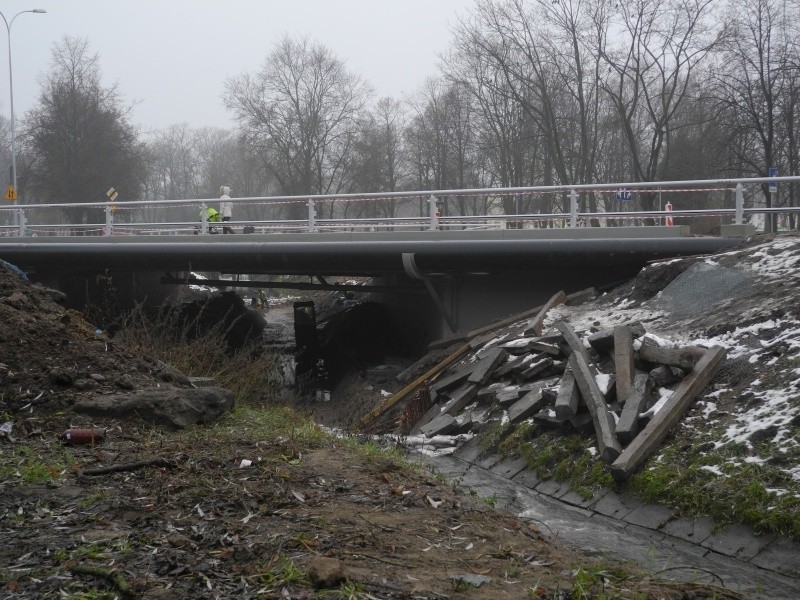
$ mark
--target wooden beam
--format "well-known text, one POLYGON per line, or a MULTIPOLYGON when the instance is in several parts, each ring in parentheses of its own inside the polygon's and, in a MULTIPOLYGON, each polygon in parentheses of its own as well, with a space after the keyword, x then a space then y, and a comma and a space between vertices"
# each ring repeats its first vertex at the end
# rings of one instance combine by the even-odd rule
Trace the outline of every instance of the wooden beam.
POLYGON ((661 365, 666 365, 678 367, 685 370, 691 370, 705 353, 705 349, 695 346, 691 346, 680 348, 673 348, 661 347, 654 344, 645 342, 642 345, 639 351, 639 358, 645 361, 661 365))
POLYGON ((708 349, 689 374, 677 387, 661 409, 620 455, 611 466, 612 475, 619 481, 625 480, 642 465, 649 456, 657 450, 663 440, 685 412, 696 397, 712 379, 724 358, 727 351, 722 347, 713 347, 708 349))
POLYGON ((635 372, 634 361, 633 336, 630 328, 626 326, 616 326, 613 331, 614 347, 614 356, 616 379, 616 390, 617 398, 621 403, 625 403, 627 399, 629 390, 633 383, 635 372))
POLYGON ((621 447, 615 436, 615 423, 608 410, 607 405, 584 356, 575 351, 570 357, 569 364, 581 393, 582 397, 588 408, 592 418, 598 443, 598 448, 601 459, 609 463, 613 461, 620 455, 621 447))
POLYGON ((587 349, 586 349, 581 340, 576 333, 568 323, 560 321, 554 325, 562 334, 567 345, 572 352, 580 354, 588 363, 589 358, 587 349))
POLYGON ((470 350, 469 344, 464 344, 453 353, 419 377, 388 398, 377 407, 356 421, 353 426, 353 431, 363 430, 372 425, 379 417, 399 403, 407 396, 419 387, 436 376, 442 371, 461 358, 470 350))
POLYGON ((565 303, 567 299, 566 294, 562 290, 553 295, 548 301, 528 324, 524 332, 526 334, 533 333, 538 336, 541 336, 543 332, 543 322, 546 317, 548 312, 554 307, 565 303))

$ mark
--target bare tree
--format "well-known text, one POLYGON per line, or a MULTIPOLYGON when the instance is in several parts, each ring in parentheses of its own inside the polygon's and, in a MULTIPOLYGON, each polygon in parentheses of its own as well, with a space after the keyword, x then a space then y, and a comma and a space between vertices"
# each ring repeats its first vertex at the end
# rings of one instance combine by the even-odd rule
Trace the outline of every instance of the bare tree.
MULTIPOLYGON (((233 112, 240 126, 244 140, 261 156, 279 184, 281 193, 291 195, 302 195, 340 192, 349 185, 351 174, 349 156, 357 131, 358 117, 371 91, 360 78, 347 70, 345 64, 327 48, 306 39, 294 40, 285 37, 269 55, 261 70, 255 75, 245 74, 227 81, 226 106, 233 112)), ((299 203, 292 205, 295 217, 304 209, 299 203)))
MULTIPOLYGON (((668 167, 671 137, 676 128, 676 117, 685 102, 696 70, 723 38, 724 29, 712 25, 713 10, 717 4, 714 0, 622 0, 614 5, 598 0, 595 15, 598 44, 597 52, 607 63, 608 77, 603 79, 603 88, 614 106, 630 155, 633 180, 648 181, 660 180, 668 167)), ((643 209, 652 210, 655 202, 655 194, 644 194, 642 200, 643 209)), ((684 119, 680 126, 688 126, 684 119)))
MULTIPOLYGON (((720 67, 715 78, 718 90, 719 105, 728 116, 731 130, 734 134, 732 146, 736 151, 736 169, 743 175, 767 176, 769 167, 775 167, 784 172, 795 173, 797 166, 797 121, 800 104, 800 65, 798 61, 798 18, 800 14, 797 3, 780 0, 753 0, 747 3, 731 2, 729 9, 734 30, 723 49, 720 67)), ((763 188, 766 206, 771 206, 772 197, 766 184, 763 188)), ((792 204, 796 202, 794 186, 788 186, 792 204)), ((767 224, 774 228, 771 218, 767 224)))
MULTIPOLYGON (((98 56, 89 52, 88 41, 76 38, 66 37, 52 48, 52 67, 41 83, 42 90, 36 106, 26 115, 23 125, 23 139, 30 164, 25 180, 32 196, 40 202, 74 202, 106 200, 106 191, 112 186, 116 188, 122 200, 138 198, 142 183, 143 164, 142 149, 135 130, 128 120, 128 109, 123 106, 116 86, 102 87, 98 56)), ((72 217, 87 223, 88 212, 84 209, 71 210, 72 217)))

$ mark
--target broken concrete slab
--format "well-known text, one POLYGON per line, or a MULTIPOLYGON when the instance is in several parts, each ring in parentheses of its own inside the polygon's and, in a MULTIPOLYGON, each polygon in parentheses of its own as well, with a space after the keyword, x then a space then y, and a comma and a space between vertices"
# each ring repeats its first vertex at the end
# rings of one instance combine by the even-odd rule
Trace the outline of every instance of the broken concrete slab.
POLYGON ((523 370, 519 372, 519 377, 524 380, 530 380, 540 375, 554 364, 552 357, 545 357, 529 365, 523 370))
POLYGON ((456 419, 452 415, 446 414, 442 414, 421 427, 420 428, 420 432, 427 437, 432 437, 436 435, 447 435, 456 433, 458 426, 456 419))
POLYGON ((529 392, 509 408, 508 415, 509 421, 513 423, 518 422, 531 416, 540 410, 544 405, 545 400, 542 395, 541 389, 537 389, 529 392))
POLYGON ((477 394, 478 386, 476 385, 466 384, 447 395, 450 395, 450 400, 445 402, 441 412, 444 414, 456 415, 474 400, 477 394))
POLYGON ((462 369, 457 372, 442 378, 429 386, 431 392, 435 392, 436 394, 440 394, 461 384, 472 374, 473 369, 469 368, 470 369, 462 369))
POLYGON ((467 381, 481 386, 486 383, 494 370, 507 359, 508 353, 501 348, 494 347, 490 349, 477 364, 468 378, 467 381))
POLYGON ((519 386, 512 385, 499 390, 495 395, 495 400, 502 406, 506 407, 511 405, 520 399, 522 392, 519 386))

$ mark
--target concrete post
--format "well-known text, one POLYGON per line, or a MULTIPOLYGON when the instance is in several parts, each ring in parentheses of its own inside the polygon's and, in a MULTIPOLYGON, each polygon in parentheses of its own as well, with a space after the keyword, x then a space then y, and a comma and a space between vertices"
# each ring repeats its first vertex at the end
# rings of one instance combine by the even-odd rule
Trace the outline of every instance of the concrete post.
POLYGON ((207 206, 205 202, 200 205, 201 211, 201 234, 208 234, 209 229, 208 228, 208 219, 207 206))
POLYGON ((439 215, 436 196, 431 195, 428 200, 429 206, 429 212, 430 224, 429 229, 432 231, 439 230, 439 215))
POLYGON ((574 189, 570 191, 569 195, 570 201, 570 228, 575 228, 577 225, 578 203, 578 193, 574 189))
POLYGON ((735 219, 734 223, 737 225, 743 225, 743 212, 744 206, 743 187, 741 183, 737 183, 735 190, 735 219))
POLYGON ((107 204, 104 209, 105 213, 105 222, 104 235, 109 236, 113 235, 113 209, 111 205, 107 204))
POLYGON ((314 200, 309 198, 307 205, 308 209, 308 232, 316 232, 315 221, 316 214, 314 200))
POLYGON ((19 235, 22 237, 26 236, 27 232, 26 231, 26 226, 27 222, 26 217, 24 210, 19 210, 18 213, 19 235))

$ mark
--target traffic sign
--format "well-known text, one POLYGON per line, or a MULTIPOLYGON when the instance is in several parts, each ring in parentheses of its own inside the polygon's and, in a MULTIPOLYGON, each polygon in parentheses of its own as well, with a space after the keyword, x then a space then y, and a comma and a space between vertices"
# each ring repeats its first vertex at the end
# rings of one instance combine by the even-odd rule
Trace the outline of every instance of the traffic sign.
POLYGON ((17 194, 15 189, 13 185, 9 185, 6 191, 4 196, 5 200, 12 201, 16 201, 17 199, 17 194))
MULTIPOLYGON (((775 167, 770 167, 768 170, 768 176, 771 178, 778 176, 778 169, 775 167)), ((769 192, 777 192, 778 185, 776 181, 769 181, 769 192)))
POLYGON ((620 201, 627 201, 631 200, 632 196, 630 189, 626 188, 619 188, 616 193, 616 199, 620 201))
POLYGON ((117 196, 118 198, 118 194, 113 186, 106 192, 107 197, 112 201, 116 200, 117 196))

